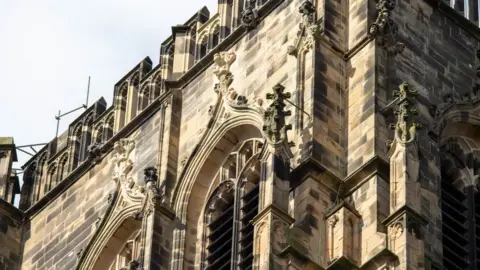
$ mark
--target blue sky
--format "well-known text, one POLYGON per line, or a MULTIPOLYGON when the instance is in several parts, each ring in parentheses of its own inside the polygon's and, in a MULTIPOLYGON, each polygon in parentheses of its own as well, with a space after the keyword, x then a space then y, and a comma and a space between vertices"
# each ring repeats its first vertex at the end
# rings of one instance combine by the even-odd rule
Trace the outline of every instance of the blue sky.
MULTIPOLYGON (((80 106, 85 102, 88 76, 91 76, 90 104, 103 96, 110 107, 112 102, 113 86, 127 72, 146 56, 150 56, 155 66, 158 62, 160 45, 171 33, 171 26, 183 23, 204 5, 209 8, 211 15, 216 13, 218 0, 178 0, 174 1, 158 0, 88 0, 76 1, 54 0, 0 0, 0 81, 2 85, 0 89, 0 136, 13 136, 17 145, 49 142, 55 136, 56 124, 54 117, 60 109, 64 112, 80 106)), ((81 110, 62 119, 59 133, 63 132, 71 121, 84 110, 81 110)), ((19 152, 19 162, 13 165, 18 169, 30 156, 19 152)))

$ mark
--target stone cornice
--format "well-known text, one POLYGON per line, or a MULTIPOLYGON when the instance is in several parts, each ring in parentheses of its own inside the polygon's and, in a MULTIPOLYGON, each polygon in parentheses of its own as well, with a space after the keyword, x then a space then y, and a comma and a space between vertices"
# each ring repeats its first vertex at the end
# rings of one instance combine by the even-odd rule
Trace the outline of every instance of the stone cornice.
POLYGON ((309 177, 316 179, 319 174, 324 173, 330 176, 330 177, 336 186, 340 186, 340 184, 344 184, 344 195, 348 195, 357 189, 372 177, 377 175, 387 182, 389 181, 389 163, 378 156, 374 156, 362 166, 350 174, 346 177, 341 177, 333 173, 318 162, 315 158, 311 157, 308 158, 291 171, 290 177, 291 181, 291 190, 293 190, 309 177))
MULTIPOLYGON (((170 91, 166 91, 162 96, 157 99, 123 128, 119 131, 108 141, 102 146, 103 155, 99 158, 102 159, 110 153, 113 149, 114 143, 122 138, 129 136, 145 122, 153 116, 157 111, 161 109, 163 103, 172 96, 170 91)), ((87 161, 82 163, 57 185, 27 210, 24 213, 29 217, 34 216, 48 205, 55 199, 76 182, 82 176, 95 166, 95 164, 87 161)))
POLYGON ((0 215, 2 215, 2 212, 7 212, 5 213, 9 215, 8 216, 14 219, 18 222, 23 222, 23 220, 25 216, 24 212, 19 209, 13 205, 4 200, 0 198, 0 215))

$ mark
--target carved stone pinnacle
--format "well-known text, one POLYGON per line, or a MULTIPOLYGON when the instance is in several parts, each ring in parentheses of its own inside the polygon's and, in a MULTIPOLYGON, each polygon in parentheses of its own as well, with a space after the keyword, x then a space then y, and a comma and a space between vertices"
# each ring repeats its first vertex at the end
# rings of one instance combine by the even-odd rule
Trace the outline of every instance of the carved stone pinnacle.
POLYGON ((284 100, 291 97, 290 92, 284 93, 284 88, 282 85, 278 84, 273 87, 274 94, 268 93, 265 98, 272 101, 271 105, 267 109, 264 114, 264 123, 263 130, 266 137, 268 141, 272 144, 277 144, 281 142, 286 142, 287 138, 287 131, 292 129, 292 126, 290 124, 286 124, 285 117, 291 115, 291 111, 285 111, 284 109, 286 106, 284 100))
POLYGON ((394 96, 398 98, 397 105, 397 109, 395 110, 395 114, 397 117, 397 124, 391 124, 390 127, 395 130, 395 139, 402 143, 407 143, 411 142, 415 139, 416 131, 420 129, 422 125, 415 122, 414 116, 418 115, 418 110, 415 108, 411 108, 414 98, 419 95, 418 91, 410 87, 408 83, 404 82, 399 86, 399 90, 394 92, 394 96))

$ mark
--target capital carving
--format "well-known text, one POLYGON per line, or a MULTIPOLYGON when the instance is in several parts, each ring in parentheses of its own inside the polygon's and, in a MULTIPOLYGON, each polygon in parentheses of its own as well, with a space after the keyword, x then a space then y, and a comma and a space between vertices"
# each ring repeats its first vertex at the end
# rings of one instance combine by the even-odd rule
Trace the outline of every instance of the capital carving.
POLYGON ((133 166, 133 162, 130 157, 130 153, 131 154, 135 146, 135 142, 127 139, 122 139, 114 143, 114 152, 112 160, 114 162, 114 166, 113 181, 119 181, 124 184, 128 183, 127 182, 127 177, 133 166))
POLYGON ((415 89, 411 88, 407 82, 403 82, 399 87, 399 91, 394 91, 394 95, 397 99, 397 109, 395 110, 395 114, 397 117, 397 124, 391 124, 390 127, 395 130, 395 140, 400 143, 407 144, 414 141, 416 134, 417 130, 423 126, 415 122, 414 116, 418 115, 418 110, 411 107, 414 97, 418 96, 419 92, 415 89))
POLYGON ((286 105, 284 101, 292 96, 289 92, 284 93, 284 88, 282 85, 278 84, 273 87, 273 93, 269 93, 265 96, 267 100, 273 100, 269 107, 265 110, 264 114, 264 118, 263 133, 267 141, 273 149, 276 154, 278 150, 283 150, 291 156, 291 152, 290 150, 291 144, 288 142, 287 131, 292 129, 292 124, 286 124, 286 117, 291 115, 291 111, 284 111, 286 105))
POLYGON ((403 52, 404 48, 404 44, 397 41, 398 27, 395 22, 391 18, 391 13, 396 5, 394 0, 377 0, 376 8, 377 12, 377 16, 375 22, 369 27, 368 36, 373 39, 374 38, 376 39, 378 44, 390 52, 394 53, 395 55, 403 52))
POLYGON ((338 216, 337 215, 333 215, 328 221, 329 226, 333 228, 335 227, 339 220, 338 216))
POLYGON ((292 45, 288 46, 287 51, 288 54, 296 56, 301 52, 304 51, 306 52, 313 48, 314 43, 316 38, 320 36, 323 32, 323 27, 315 21, 315 14, 316 8, 311 1, 307 0, 302 3, 303 4, 299 7, 299 11, 302 15, 302 20, 299 25, 299 29, 296 37, 292 45))
POLYGON ((257 11, 255 7, 256 0, 247 0, 247 4, 246 8, 242 11, 241 16, 241 20, 243 28, 244 26, 247 30, 251 30, 253 29, 257 26, 258 22, 258 15, 257 11))

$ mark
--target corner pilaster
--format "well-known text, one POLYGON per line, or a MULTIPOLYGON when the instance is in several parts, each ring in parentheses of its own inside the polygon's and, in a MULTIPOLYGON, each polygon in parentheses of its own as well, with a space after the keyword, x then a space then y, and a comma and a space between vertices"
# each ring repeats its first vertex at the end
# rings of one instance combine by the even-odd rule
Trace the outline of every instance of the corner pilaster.
POLYGON ((254 265, 253 269, 286 269, 286 261, 278 255, 287 247, 286 231, 295 220, 288 214, 289 196, 289 191, 290 187, 289 180, 290 160, 293 156, 287 138, 287 131, 291 129, 291 125, 287 125, 285 120, 286 116, 290 116, 292 112, 283 110, 286 106, 284 100, 290 97, 290 93, 284 93, 284 87, 278 84, 273 87, 274 93, 266 96, 272 102, 265 112, 264 119, 263 133, 267 143, 260 154, 262 166, 262 177, 260 189, 260 194, 259 213, 253 221, 255 227, 254 248, 254 265))
POLYGON ((168 206, 166 206, 162 197, 163 195, 157 186, 157 168, 150 167, 145 169, 144 176, 147 198, 144 208, 144 210, 139 217, 143 219, 142 226, 142 232, 145 234, 143 238, 144 243, 143 270, 158 269, 167 270, 165 269, 170 269, 172 247, 171 245, 173 237, 173 228, 171 227, 175 216, 168 206))
POLYGON ((399 86, 399 90, 394 92, 397 108, 394 113, 397 117, 397 123, 390 126, 394 130, 395 136, 393 142, 389 142, 390 174, 390 215, 384 222, 388 229, 388 241, 389 249, 398 256, 399 264, 398 269, 424 269, 423 262, 424 258, 423 227, 427 224, 427 220, 421 215, 421 188, 419 180, 419 151, 416 139, 416 132, 422 126, 414 121, 413 116, 417 115, 418 111, 412 106, 415 102, 414 98, 420 93, 410 87, 408 83, 404 82, 399 86))

